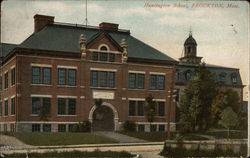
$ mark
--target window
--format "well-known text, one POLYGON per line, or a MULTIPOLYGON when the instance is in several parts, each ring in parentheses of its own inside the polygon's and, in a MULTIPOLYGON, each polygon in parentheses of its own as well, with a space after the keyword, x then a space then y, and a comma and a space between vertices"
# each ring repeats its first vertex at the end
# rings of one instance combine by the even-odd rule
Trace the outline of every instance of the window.
POLYGON ((32 97, 32 114, 37 115, 40 113, 40 109, 43 108, 45 108, 45 111, 49 114, 50 114, 51 104, 51 99, 49 98, 43 97, 45 98, 36 97, 32 97))
POLYGON ((136 114, 136 101, 129 101, 129 116, 135 116, 136 114))
POLYGON ((51 68, 43 68, 43 84, 51 84, 51 68))
POLYGON ((14 115, 15 113, 15 98, 11 98, 11 115, 14 115))
POLYGON ((72 86, 76 86, 76 70, 74 69, 69 69, 68 72, 68 85, 72 86))
POLYGON ((157 125, 150 125, 150 131, 152 132, 156 132, 157 130, 157 125))
POLYGON ((237 75, 238 74, 234 73, 231 75, 232 83, 235 84, 237 83, 237 75))
POLYGON ((76 109, 76 99, 68 99, 68 114, 71 115, 75 115, 76 111, 75 113, 76 109))
POLYGON ((10 124, 10 130, 11 132, 15 132, 15 124, 10 124))
POLYGON ((153 90, 164 90, 165 88, 165 76, 163 75, 150 75, 150 89, 153 90))
POLYGON ((129 116, 144 116, 144 108, 145 104, 144 106, 145 102, 143 101, 131 101, 130 99, 129 104, 129 116))
POLYGON ((69 132, 74 132, 74 128, 75 124, 69 124, 68 127, 69 132))
POLYGON ((138 116, 144 116, 144 101, 139 101, 138 100, 137 105, 138 116))
POLYGON ((58 71, 58 84, 61 85, 66 85, 66 69, 59 68, 58 71))
POLYGON ((3 108, 2 110, 3 106, 2 108, 2 102, 0 102, 0 116, 4 115, 3 114, 3 108))
POLYGON ((76 69, 72 69, 58 68, 58 85, 63 85, 76 86, 76 76, 77 74, 76 69))
POLYGON ((219 74, 219 83, 224 84, 226 80, 226 74, 227 73, 223 72, 219 74))
POLYGON ((97 87, 114 88, 115 86, 115 72, 99 71, 91 71, 91 87, 97 87))
POLYGON ((98 61, 98 52, 93 52, 92 55, 92 60, 94 61, 98 61))
POLYGON ((5 89, 8 88, 8 73, 7 71, 4 75, 5 79, 4 86, 5 89))
POLYGON ((129 73, 129 88, 132 89, 144 89, 144 83, 145 75, 143 74, 129 73))
POLYGON ((32 99, 32 114, 39 114, 39 111, 41 106, 41 102, 40 98, 34 97, 32 99))
POLYGON ((58 115, 75 115, 76 113, 76 99, 60 98, 58 98, 58 115))
POLYGON ((15 83, 15 68, 11 69, 11 85, 13 86, 15 83))
POLYGON ((102 71, 100 72, 99 73, 100 77, 99 75, 100 79, 100 87, 107 87, 107 80, 108 80, 107 76, 107 72, 102 71))
POLYGON ((32 132, 40 132, 40 124, 32 124, 32 132))
POLYGON ((158 102, 158 116, 165 116, 165 102, 158 102))
POLYGON ((115 62, 115 54, 111 53, 97 52, 93 52, 91 57, 93 61, 97 61, 108 62, 115 62))
POLYGON ((165 131, 165 125, 159 125, 159 132, 161 132, 165 131))
POLYGON ((110 52, 109 57, 109 62, 115 62, 115 54, 111 54, 110 52))
POLYGON ((108 53, 100 53, 100 61, 108 61, 108 53))
POLYGON ((51 124, 43 124, 43 132, 51 132, 51 124))
POLYGON ((5 100, 4 103, 4 115, 7 116, 8 114, 8 100, 5 100))
POLYGON ((189 70, 187 70, 185 74, 185 76, 186 80, 190 80, 191 78, 191 71, 189 70))
POLYGON ((51 84, 51 68, 47 67, 32 67, 32 84, 49 84, 47 85, 51 84))
POLYGON ((99 49, 103 51, 107 51, 109 49, 105 46, 103 46, 99 49))
POLYGON ((40 84, 40 67, 32 67, 32 84, 40 84))
POLYGON ((138 131, 140 132, 144 132, 145 130, 145 125, 138 125, 138 131))
POLYGON ((66 124, 58 124, 58 132, 66 132, 66 124))

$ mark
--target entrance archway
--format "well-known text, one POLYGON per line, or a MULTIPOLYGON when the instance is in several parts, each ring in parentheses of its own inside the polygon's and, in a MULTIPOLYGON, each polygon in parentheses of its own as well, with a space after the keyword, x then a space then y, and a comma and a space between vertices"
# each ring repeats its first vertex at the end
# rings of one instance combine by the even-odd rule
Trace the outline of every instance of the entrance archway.
POLYGON ((95 105, 92 107, 89 113, 89 120, 92 124, 92 131, 116 131, 118 128, 118 115, 117 111, 114 107, 114 106, 108 103, 104 102, 101 107, 97 108, 96 107, 95 105))

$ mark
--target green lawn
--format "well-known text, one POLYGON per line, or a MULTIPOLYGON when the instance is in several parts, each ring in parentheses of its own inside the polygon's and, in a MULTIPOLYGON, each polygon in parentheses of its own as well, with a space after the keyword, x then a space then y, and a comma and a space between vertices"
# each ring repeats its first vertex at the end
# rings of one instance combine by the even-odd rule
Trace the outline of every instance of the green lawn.
MULTIPOLYGON (((132 132, 122 131, 124 132, 119 132, 122 134, 141 139, 154 142, 165 141, 167 138, 167 132, 132 132)), ((207 138, 202 137, 189 134, 185 134, 183 137, 184 140, 207 140, 207 138)), ((171 132, 171 139, 175 139, 177 135, 177 132, 171 132)))
MULTIPOLYGON (((227 139, 228 137, 228 132, 225 130, 226 131, 212 130, 207 132, 204 134, 213 136, 217 139, 227 139)), ((247 131, 230 131, 230 133, 229 138, 232 139, 247 139, 247 131)))
POLYGON ((27 144, 33 145, 36 146, 48 146, 65 145, 69 145, 88 144, 99 144, 116 143, 115 141, 99 136, 89 133, 14 133, 14 136, 23 142, 27 144))
MULTIPOLYGON (((38 157, 42 158, 46 157, 60 158, 70 158, 75 157, 80 158, 87 158, 91 157, 98 158, 108 157, 115 158, 131 158, 136 155, 133 155, 125 151, 118 152, 110 151, 101 151, 97 150, 92 152, 83 151, 79 151, 61 152, 55 152, 37 153, 29 153, 28 156, 31 157, 38 157)), ((26 158, 26 154, 20 153, 13 153, 15 154, 11 154, 4 156, 7 158, 26 158)))

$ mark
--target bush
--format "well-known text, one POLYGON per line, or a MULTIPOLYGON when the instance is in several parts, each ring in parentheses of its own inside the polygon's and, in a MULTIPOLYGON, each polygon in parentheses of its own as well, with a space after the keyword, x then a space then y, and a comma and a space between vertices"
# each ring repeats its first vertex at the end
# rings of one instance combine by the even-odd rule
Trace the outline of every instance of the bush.
POLYGON ((132 131, 130 132, 136 131, 136 124, 132 121, 125 121, 125 124, 124 122, 123 127, 124 131, 132 131))
POLYGON ((90 132, 91 130, 91 123, 87 120, 88 121, 79 122, 78 124, 74 125, 73 130, 73 132, 90 132))

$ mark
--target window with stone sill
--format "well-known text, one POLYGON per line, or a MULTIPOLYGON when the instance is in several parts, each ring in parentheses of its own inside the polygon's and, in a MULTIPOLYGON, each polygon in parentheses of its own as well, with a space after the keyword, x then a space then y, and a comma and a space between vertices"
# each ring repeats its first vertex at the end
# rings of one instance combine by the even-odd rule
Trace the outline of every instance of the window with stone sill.
POLYGON ((4 88, 7 89, 8 87, 8 73, 7 71, 4 75, 4 88))
POLYGON ((129 116, 144 116, 144 110, 145 102, 143 101, 136 101, 130 100, 129 103, 129 116))
POLYGON ((159 132, 161 132, 165 131, 165 125, 159 125, 158 129, 159 127, 159 132))
POLYGON ((32 84, 43 84, 50 85, 51 83, 51 68, 47 67, 37 67, 33 66, 32 69, 32 84))
POLYGON ((5 100, 4 103, 4 116, 7 116, 8 114, 8 100, 5 100))
POLYGON ((66 132, 66 124, 58 124, 58 132, 66 132))
POLYGON ((15 98, 11 98, 11 115, 14 115, 15 113, 15 98))
POLYGON ((76 86, 76 80, 77 74, 76 69, 70 69, 62 68, 58 68, 58 85, 65 85, 72 86, 76 86))
POLYGON ((43 132, 51 132, 51 124, 43 124, 43 132))
POLYGON ((37 115, 41 112, 40 111, 41 107, 46 106, 46 109, 47 107, 49 111, 48 112, 50 115, 51 103, 51 98, 41 97, 32 97, 32 114, 37 115))
POLYGON ((40 132, 40 126, 42 125, 38 124, 32 124, 32 132, 40 132))
POLYGON ((58 115, 75 115, 76 113, 76 99, 66 98, 58 98, 58 115))
POLYGON ((128 85, 130 89, 144 89, 144 85, 145 75, 143 74, 129 73, 129 85, 128 85))
POLYGON ((101 71, 91 71, 91 87, 95 87, 110 88, 115 88, 115 72, 101 71))
POLYGON ((93 52, 92 55, 92 57, 91 57, 93 61, 97 61, 108 62, 115 62, 115 54, 114 53, 102 52, 93 52))
POLYGON ((165 88, 165 76, 163 75, 150 75, 150 89, 153 90, 164 90, 165 88))

